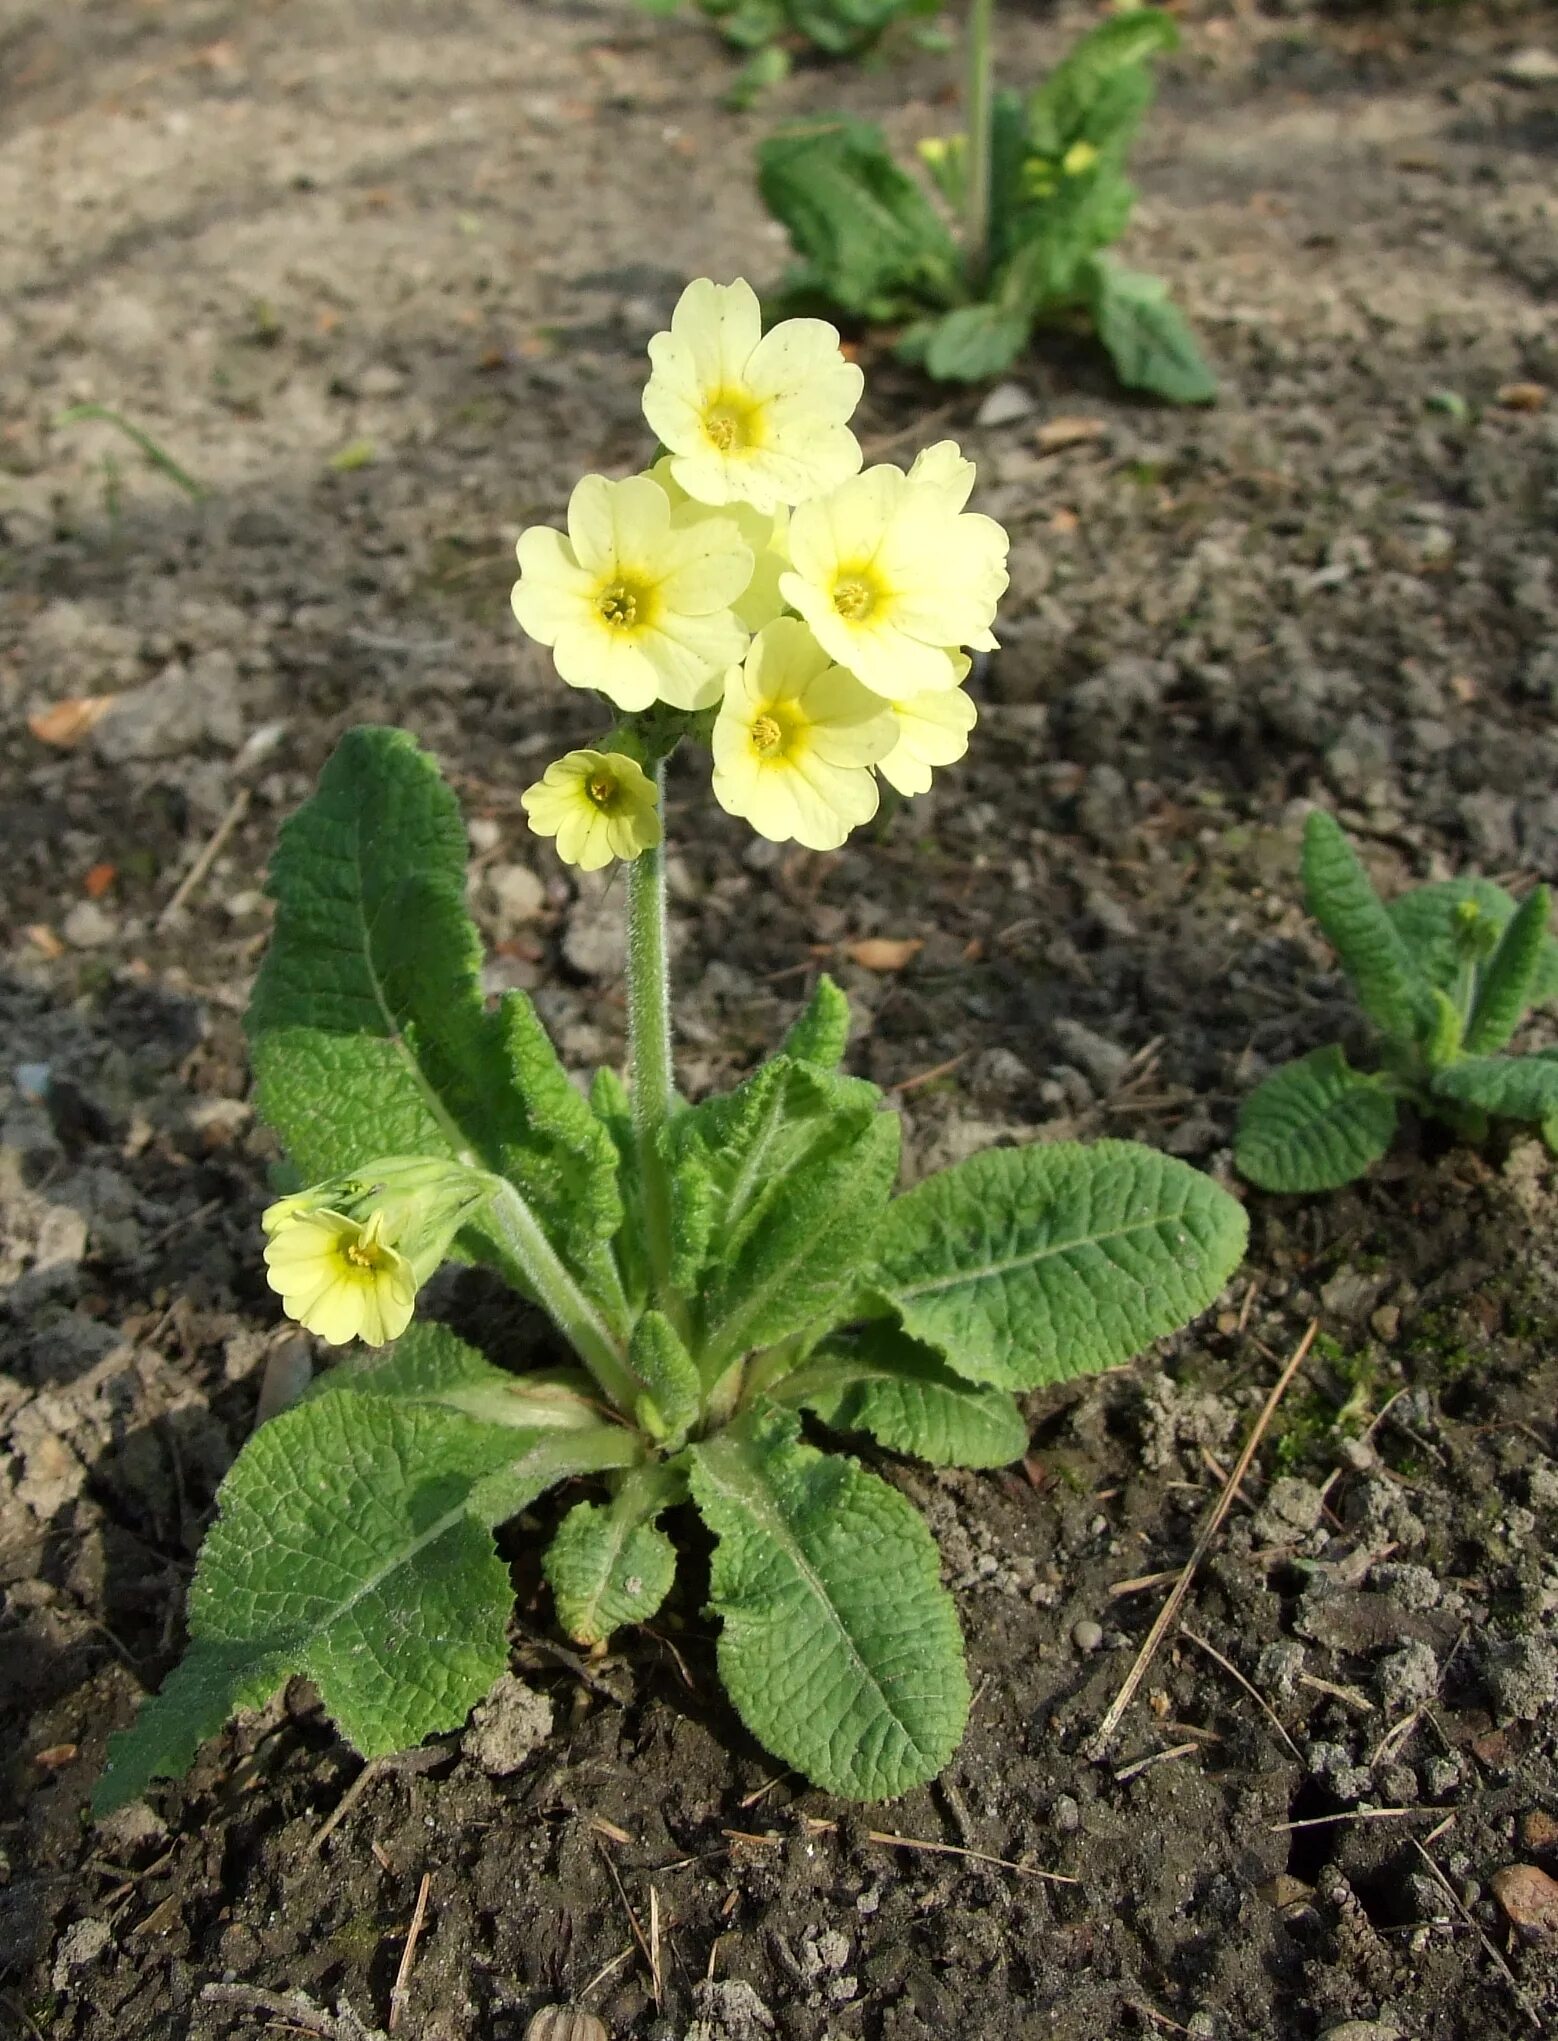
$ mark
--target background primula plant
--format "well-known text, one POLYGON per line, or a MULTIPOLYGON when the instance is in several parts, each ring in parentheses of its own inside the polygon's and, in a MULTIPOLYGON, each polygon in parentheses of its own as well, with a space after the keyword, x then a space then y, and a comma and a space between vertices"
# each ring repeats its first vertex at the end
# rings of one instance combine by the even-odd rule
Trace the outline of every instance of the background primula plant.
POLYGON ((113 1750, 98 1802, 108 1807, 187 1767, 199 1742, 294 1673, 310 1676, 343 1733, 368 1756, 456 1727, 505 1669, 512 1587, 492 1534, 553 1485, 587 1477, 598 1486, 564 1513, 543 1562, 561 1625, 586 1645, 653 1616, 672 1587, 677 1555, 661 1520, 689 1500, 715 1538, 710 1591, 724 1686, 755 1736, 819 1785, 863 1800, 892 1796, 936 1773, 958 1745, 970 1700, 959 1631, 929 1532, 897 1488, 803 1435, 803 1415, 942 1465, 996 1466, 1022 1454, 1027 1434, 1014 1393, 1125 1361, 1208 1306, 1241 1257, 1246 1226, 1238 1203, 1187 1165, 1130 1143, 1036 1146, 981 1155, 896 1196, 900 1124, 874 1085, 842 1073, 848 1009, 825 977, 772 1059, 726 1094, 686 1104, 673 1085, 665 910, 664 766, 677 747, 712 748, 714 797, 769 839, 832 847, 876 810, 878 770, 915 789, 962 754, 975 718, 962 647, 987 645, 1005 575, 1006 534, 967 506, 974 470, 950 444, 866 473, 848 421, 861 388, 830 327, 798 320, 761 335, 749 287, 697 282, 654 344, 646 407, 670 446, 670 472, 579 483, 562 533, 526 531, 514 610, 572 685, 601 693, 621 713, 597 743, 558 760, 524 796, 532 824, 580 867, 627 861, 629 1083, 603 1069, 586 1096, 572 1085, 525 995, 483 1000, 479 941, 465 910, 465 834, 454 797, 409 735, 381 727, 349 731, 280 842, 270 876, 276 926, 248 1015, 259 1106, 306 1185, 266 1213, 266 1267, 286 1309, 323 1339, 367 1347, 255 1434, 228 1475, 189 1597, 189 1654, 113 1750), (417 1293, 444 1259, 483 1263, 551 1316, 561 1344, 530 1373, 509 1373, 415 1311, 417 1293))
POLYGON ((1352 1182, 1389 1150, 1402 1102, 1473 1140, 1485 1136, 1491 1116, 1540 1123, 1549 1147, 1558 1154, 1558 1049, 1504 1054, 1529 1012, 1558 999, 1558 942, 1550 932, 1550 889, 1538 884, 1520 904, 1490 880, 1468 877, 1417 887, 1384 904, 1334 818, 1316 809, 1306 821, 1303 873, 1307 905, 1335 947, 1365 1013, 1382 1037, 1381 1068, 1373 1073, 1353 1069, 1341 1045, 1328 1045, 1275 1070, 1245 1102, 1235 1138, 1237 1166, 1256 1184, 1277 1191, 1314 1192, 1352 1182))
MULTIPOLYGON (((942 0, 694 0, 697 7, 735 48, 751 52, 748 62, 726 96, 727 103, 737 108, 749 106, 764 89, 780 82, 789 74, 793 55, 807 51, 833 58, 848 58, 868 52, 897 24, 908 24, 916 39, 930 46, 944 47, 944 37, 928 18, 938 14, 942 0)), ((668 16, 677 12, 682 0, 638 0, 648 13, 668 16)))
POLYGON ((1189 328, 1159 279, 1107 261, 1102 252, 1124 234, 1137 196, 1125 170, 1131 143, 1154 95, 1153 58, 1177 46, 1178 31, 1168 13, 1144 7, 1118 15, 1086 34, 1031 96, 992 89, 990 0, 973 0, 966 133, 922 146, 921 153, 943 207, 897 164, 880 129, 852 119, 811 123, 777 132, 759 147, 759 180, 765 203, 787 230, 800 260, 783 287, 787 304, 834 310, 857 321, 905 326, 897 350, 940 380, 977 381, 1002 373, 1023 353, 1037 327, 1091 322, 1124 384, 1182 404, 1210 401, 1217 387, 1189 328))

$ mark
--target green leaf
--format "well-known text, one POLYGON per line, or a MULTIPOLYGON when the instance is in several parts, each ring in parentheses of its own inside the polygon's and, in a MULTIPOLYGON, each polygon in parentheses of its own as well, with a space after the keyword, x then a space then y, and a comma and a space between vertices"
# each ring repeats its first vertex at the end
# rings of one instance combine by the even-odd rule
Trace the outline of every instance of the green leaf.
POLYGON ((1413 1045, 1429 1022, 1427 987, 1405 942, 1373 887, 1364 868, 1339 825, 1323 810, 1315 809, 1307 817, 1302 862, 1303 880, 1308 908, 1331 941, 1365 1012, 1389 1039, 1404 1045, 1413 1045))
POLYGON ((1129 137, 1152 98, 1152 80, 1149 65, 1154 55, 1177 48, 1180 33, 1170 15, 1144 6, 1105 21, 1080 40, 1030 98, 1028 116, 1031 145, 1041 155, 1058 158, 1075 142, 1082 139, 1097 147, 1129 137))
POLYGON ((879 128, 859 121, 837 121, 781 130, 758 145, 758 177, 763 200, 806 262, 797 287, 812 289, 845 312, 869 318, 891 317, 925 302, 946 302, 957 293, 960 266, 956 245, 919 185, 898 167, 879 128))
POLYGON ((1169 298, 1167 286, 1161 279, 1099 260, 1090 270, 1090 304, 1097 330, 1122 382, 1128 387, 1145 390, 1178 404, 1210 403, 1217 394, 1217 383, 1201 354, 1188 324, 1169 298))
POLYGON ((1006 311, 993 303, 963 306, 930 323, 915 353, 929 375, 939 381, 979 382, 1001 374, 1021 355, 1028 341, 1031 321, 1024 313, 1006 311))
POLYGON ((1057 170, 1050 174, 1010 225, 1012 251, 999 280, 1000 301, 1033 317, 1084 301, 1095 306, 1103 267, 1094 260, 1097 251, 1118 239, 1127 226, 1136 198, 1135 188, 1116 164, 1105 158, 1081 175, 1068 175, 1057 170))
POLYGON ((1235 1139, 1235 1157, 1241 1173, 1265 1189, 1283 1192, 1323 1192, 1353 1181, 1388 1150, 1396 1128, 1396 1100, 1379 1079, 1352 1070, 1340 1046, 1326 1046, 1273 1072, 1243 1104, 1235 1139))
MULTIPOLYGON (((656 1309, 644 1312, 633 1332, 628 1364, 645 1386, 654 1408, 649 1418, 659 1420, 658 1435, 664 1437, 685 1435, 699 1417, 702 1406, 702 1383, 698 1368, 669 1319, 656 1309)), ((651 1420, 650 1430, 658 1429, 651 1420)))
POLYGON ((744 1722, 767 1748, 825 1790, 864 1801, 893 1797, 934 1776, 955 1751, 967 1719, 969 1692, 955 1610, 939 1579, 937 1551, 926 1527, 902 1495, 846 1457, 823 1454, 800 1442, 798 1417, 767 1407, 692 1448, 692 1496, 717 1541, 712 1564, 710 1605, 723 1624, 717 1653, 721 1677, 744 1722))
POLYGON ((896 1114, 878 1109, 876 1088, 802 1064, 788 1064, 775 1087, 758 1093, 762 1109, 745 1118, 724 1146, 706 1148, 709 1173, 723 1202, 724 1222, 714 1233, 712 1263, 703 1285, 700 1366, 710 1382, 745 1351, 779 1341, 824 1317, 857 1272, 893 1188, 898 1166, 901 1127, 896 1114))
POLYGON ((258 1705, 286 1676, 307 1675, 345 1736, 366 1756, 385 1754, 457 1725, 504 1668, 512 1587, 489 1530, 569 1474, 629 1464, 642 1449, 621 1427, 598 1425, 574 1431, 522 1431, 444 1407, 386 1395, 337 1393, 314 1396, 270 1421, 251 1438, 218 1492, 219 1514, 201 1550, 189 1601, 190 1653, 183 1666, 130 1730, 113 1740, 98 1803, 106 1808, 134 1795, 153 1772, 183 1762, 234 1705, 258 1705))
POLYGON ((847 1046, 850 1024, 850 1012, 846 995, 831 977, 824 973, 820 975, 808 1003, 787 1032, 781 1045, 780 1055, 797 1061, 813 1063, 827 1070, 838 1070, 847 1046))
POLYGON ((1465 1049, 1474 1054, 1498 1051, 1510 1041, 1532 1004, 1532 993, 1545 951, 1552 941, 1549 929, 1551 894, 1545 885, 1537 885, 1509 921, 1479 983, 1476 1000, 1465 1035, 1465 1049))
MULTIPOLYGON (((1406 944, 1421 974, 1429 984, 1454 996, 1460 989, 1467 930, 1461 911, 1469 906, 1476 909, 1475 921, 1487 928, 1486 950, 1494 948, 1517 907, 1513 897, 1491 881, 1476 877, 1464 877, 1413 888, 1387 903, 1386 912, 1406 944)), ((1553 945, 1553 967, 1558 972, 1558 945, 1553 945)))
POLYGON ((868 49, 899 16, 928 11, 918 0, 787 0, 790 25, 816 48, 836 57, 852 54, 868 49))
POLYGON ((417 1319, 388 1351, 388 1358, 366 1367, 339 1363, 313 1387, 312 1396, 346 1393, 436 1404, 509 1428, 536 1431, 595 1429, 599 1423, 599 1393, 590 1377, 581 1370, 559 1368, 520 1375, 495 1366, 438 1321, 417 1319))
POLYGON ((559 1253, 598 1302, 616 1286, 604 1245, 620 1222, 615 1153, 608 1135, 566 1077, 528 999, 511 994, 496 1015, 484 1009, 479 940, 464 905, 466 838, 456 801, 431 760, 404 731, 364 727, 343 736, 310 801, 284 826, 267 887, 278 904, 275 927, 247 1015, 259 1106, 306 1182, 317 1182, 385 1154, 448 1156, 507 1175, 532 1204, 559 1253))
MULTIPOLYGON (((609 1505, 577 1504, 562 1521, 543 1560, 543 1572, 553 1593, 559 1624, 573 1640, 588 1647, 603 1644, 622 1624, 649 1621, 660 1608, 675 1579, 676 1553, 669 1539, 646 1518, 644 1506, 629 1488, 609 1505)), ((670 1500, 662 1495, 654 1514, 670 1500)))
POLYGON ((1515 1119, 1543 1121, 1558 1110, 1558 1051, 1522 1056, 1468 1056, 1435 1073, 1430 1086, 1433 1096, 1480 1108, 1493 1115, 1515 1119))
POLYGON ((1179 1161, 1135 1144, 1106 1140, 1089 1147, 1068 1143, 987 1152, 926 1180, 893 1204, 878 1236, 875 1284, 898 1311, 909 1334, 936 1349, 959 1374, 976 1381, 1022 1390, 1123 1364, 1156 1339, 1183 1327, 1215 1300, 1243 1255, 1248 1226, 1241 1206, 1210 1179, 1179 1161))
POLYGON ((829 1343, 770 1392, 777 1402, 809 1410, 833 1429, 867 1431, 884 1447, 937 1464, 975 1468, 1000 1467, 1022 1457, 1028 1446, 1028 1427, 1008 1392, 973 1386, 948 1369, 933 1352, 909 1339, 894 1326, 873 1326, 852 1340, 829 1343))
POLYGON ((589 1096, 590 1107, 611 1138, 616 1157, 617 1183, 624 1214, 613 1245, 630 1312, 643 1307, 653 1283, 647 1250, 647 1231, 643 1213, 636 1134, 632 1122, 631 1100, 626 1085, 616 1071, 603 1066, 595 1073, 589 1096))
POLYGON ((731 111, 744 112, 755 106, 765 93, 784 81, 791 69, 790 54, 780 42, 769 42, 755 49, 722 96, 722 104, 731 111))

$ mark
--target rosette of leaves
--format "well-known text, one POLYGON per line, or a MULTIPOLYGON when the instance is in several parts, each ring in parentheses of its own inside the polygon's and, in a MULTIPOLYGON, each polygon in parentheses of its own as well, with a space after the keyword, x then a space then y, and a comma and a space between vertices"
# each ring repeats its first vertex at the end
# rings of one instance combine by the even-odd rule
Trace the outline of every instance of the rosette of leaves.
POLYGON ((1092 325, 1125 385, 1183 404, 1210 401, 1217 387, 1188 326, 1159 279, 1108 261, 1103 253, 1127 228, 1137 194, 1125 171, 1129 148, 1154 95, 1153 59, 1177 46, 1179 32, 1168 13, 1144 7, 1108 20, 1085 36, 1032 95, 997 91, 991 109, 987 216, 982 247, 960 248, 953 222, 964 210, 971 170, 966 137, 922 147, 933 191, 899 166, 878 127, 839 118, 782 129, 759 146, 759 184, 768 208, 787 230, 799 259, 780 292, 795 307, 828 309, 854 322, 903 325, 898 351, 938 379, 973 382, 1001 374, 1024 352, 1037 327, 1092 325))
MULTIPOLYGON (((656 1613, 673 1585, 677 1518, 690 1506, 714 1535, 710 1597, 722 1682, 747 1726, 772 1752, 826 1789, 865 1800, 895 1795, 938 1772, 959 1744, 970 1699, 959 1628, 928 1528, 890 1480, 809 1435, 859 1434, 937 1465, 998 1467, 1026 1449, 1020 1392, 1125 1362, 1208 1307, 1241 1259, 1247 1229, 1239 1203, 1187 1164, 1127 1142, 1035 1146, 983 1154, 895 1196, 900 1124, 874 1085, 841 1072, 848 1018, 843 994, 824 977, 773 1059, 726 1093, 675 1109, 658 1150, 669 1195, 670 1277, 654 1289, 631 1090, 610 1070, 576 1090, 524 994, 483 999, 479 940, 465 908, 466 835, 456 802, 431 761, 404 732, 363 727, 344 737, 312 798, 285 828, 269 879, 277 920, 248 1014, 258 1106, 305 1180, 351 1171, 388 1149, 477 1164, 532 1221, 581 1337, 538 1353, 532 1373, 504 1370, 438 1323, 418 1319, 390 1349, 340 1364, 250 1439, 224 1482, 188 1597, 188 1654, 112 1749, 97 1804, 111 1807, 188 1768, 198 1744, 294 1674, 309 1677, 345 1738, 371 1757, 456 1728, 506 1668, 513 1587, 493 1534, 557 1483, 589 1483, 564 1510, 543 1562, 561 1628, 589 1647, 656 1613)), ((490 1216, 469 1224, 456 1249, 526 1289, 507 1234, 490 1216)))
POLYGON ((1356 1070, 1340 1045, 1327 1045, 1273 1071, 1244 1104, 1236 1131, 1236 1162, 1245 1176, 1271 1191, 1312 1192, 1336 1188, 1360 1177, 1390 1146, 1403 1102, 1472 1140, 1483 1138, 1493 1117, 1538 1123, 1553 1152, 1558 1153, 1558 1048, 1510 1054, 1510 1046, 1529 1013, 1558 999, 1558 943, 1550 929, 1550 889, 1538 884, 1519 902, 1486 878, 1465 877, 1418 887, 1384 904, 1337 822, 1318 810, 1307 819, 1302 868, 1308 908, 1332 942, 1366 1016, 1380 1036, 1380 1068, 1356 1070))
MULTIPOLYGON (((849 58, 868 52, 897 24, 924 24, 940 10, 941 0, 693 0, 697 8, 735 48, 749 53, 748 61, 725 97, 728 104, 738 108, 749 106, 767 88, 788 76, 795 53, 811 50, 828 58, 849 58)), ((662 17, 677 13, 683 0, 638 0, 645 11, 662 17)), ((939 47, 942 36, 928 25, 915 29, 917 40, 939 47)))

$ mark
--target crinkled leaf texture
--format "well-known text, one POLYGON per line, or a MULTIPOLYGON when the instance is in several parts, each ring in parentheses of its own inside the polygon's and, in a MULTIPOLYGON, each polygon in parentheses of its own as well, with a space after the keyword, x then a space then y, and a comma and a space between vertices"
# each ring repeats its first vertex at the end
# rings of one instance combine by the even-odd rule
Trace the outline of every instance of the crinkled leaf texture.
POLYGON ((847 1047, 850 1024, 850 1011, 846 995, 830 976, 822 973, 806 1006, 791 1025, 781 1045, 780 1054, 794 1060, 811 1063, 835 1072, 841 1064, 847 1047))
POLYGON ((665 1533, 613 1505, 579 1503, 563 1519, 544 1558, 543 1571, 552 1590, 560 1625, 571 1638, 588 1647, 603 1643, 621 1624, 651 1620, 673 1584, 677 1555, 665 1533))
POLYGON ((846 1457, 819 1452, 800 1441, 797 1415, 766 1406, 692 1449, 693 1499, 717 1540, 711 1575, 711 1606, 722 1622, 718 1659, 722 1680, 747 1726, 769 1750, 827 1791, 866 1801, 893 1797, 934 1776, 955 1751, 967 1720, 969 1692, 955 1610, 939 1579, 937 1550, 926 1526, 902 1495, 846 1457))
POLYGON ((1180 34, 1170 14, 1146 6, 1113 17, 1081 38, 1029 98, 1028 125, 1033 148, 1042 155, 1059 159, 1075 142, 1084 141, 1099 149, 1122 146, 1134 132, 1153 95, 1152 57, 1177 47, 1180 34))
POLYGON ((1207 1176, 1155 1149, 1106 1140, 1090 1146, 1068 1143, 986 1152, 924 1181, 893 1204, 878 1234, 874 1283, 899 1314, 908 1333, 938 1351, 954 1370, 969 1379, 1019 1391, 1125 1363, 1156 1339, 1181 1328, 1214 1302, 1243 1255, 1248 1225, 1241 1206, 1207 1176))
MULTIPOLYGON (((1447 993, 1456 989, 1462 967, 1456 938, 1457 916, 1463 905, 1471 901, 1501 938, 1516 912, 1515 898, 1493 882, 1479 877, 1464 877, 1417 887, 1390 901, 1386 910, 1394 927, 1405 941, 1419 970, 1430 984, 1447 993)), ((1558 941, 1549 932, 1541 945, 1527 996, 1528 1005, 1534 1009, 1558 999, 1558 941)))
POLYGON ((1163 279, 1098 259, 1089 266, 1088 297, 1099 336, 1123 384, 1179 404, 1210 403, 1217 395, 1217 382, 1199 349, 1187 320, 1174 304, 1163 279))
POLYGON ((1522 1056, 1467 1056, 1434 1074, 1431 1087, 1435 1096, 1506 1118, 1544 1121, 1558 1110, 1558 1050, 1522 1056))
POLYGON ((799 1369, 782 1379, 773 1393, 776 1401, 808 1410, 834 1429, 867 1432, 889 1450, 911 1454, 932 1464, 979 1468, 1004 1466, 1021 1457, 1028 1447, 1028 1427, 1009 1392, 970 1384, 952 1371, 932 1352, 890 1324, 875 1324, 851 1339, 828 1342, 799 1369))
POLYGON ((1234 1148, 1238 1167, 1253 1182, 1269 1190, 1292 1193, 1327 1191, 1357 1179, 1388 1150, 1396 1128, 1396 1098, 1380 1079, 1352 1070, 1341 1047, 1331 1044, 1274 1071, 1242 1105, 1234 1148))
POLYGON ((1475 1004, 1466 1030, 1464 1046, 1471 1054, 1491 1054, 1506 1047, 1535 1001, 1532 995, 1552 940, 1549 930, 1551 895, 1546 885, 1538 885, 1525 899, 1503 929, 1499 944, 1480 975, 1475 1004))
POLYGON ((958 308, 913 330, 909 346, 899 349, 921 363, 932 379, 959 382, 980 382, 1006 372, 1022 353, 1030 336, 1031 320, 1025 311, 1013 311, 996 304, 974 304, 958 308))
POLYGON ((1431 1023, 1427 980, 1338 823, 1326 812, 1317 808, 1307 817, 1302 858, 1303 880, 1308 908, 1331 941, 1366 1014, 1390 1040, 1411 1045, 1431 1023))
POLYGON ((189 1654, 127 1732, 115 1737, 95 1801, 100 1812, 138 1796, 155 1776, 183 1772, 199 1746, 237 1707, 260 1704, 287 1676, 309 1676, 344 1735, 367 1757, 405 1748, 458 1725, 504 1669, 512 1587, 490 1531, 548 1487, 573 1474, 630 1464, 640 1449, 627 1431, 595 1422, 540 1429, 486 1421, 444 1400, 487 1366, 444 1333, 453 1376, 440 1378, 437 1352, 425 1340, 421 1386, 369 1389, 370 1376, 348 1376, 263 1426, 249 1441, 218 1493, 219 1513, 202 1547, 188 1603, 189 1654))
POLYGON ((449 1156, 507 1175, 531 1203, 558 1251, 593 1297, 611 1296, 615 1281, 606 1245, 621 1220, 615 1149, 607 1131, 569 1081, 528 999, 511 993, 495 1014, 484 1007, 479 938, 465 908, 466 834, 455 797, 407 732, 363 726, 346 733, 322 773, 316 793, 284 826, 267 885, 277 904, 275 928, 246 1016, 261 1114, 281 1137, 304 1181, 313 1183, 385 1154, 449 1156))

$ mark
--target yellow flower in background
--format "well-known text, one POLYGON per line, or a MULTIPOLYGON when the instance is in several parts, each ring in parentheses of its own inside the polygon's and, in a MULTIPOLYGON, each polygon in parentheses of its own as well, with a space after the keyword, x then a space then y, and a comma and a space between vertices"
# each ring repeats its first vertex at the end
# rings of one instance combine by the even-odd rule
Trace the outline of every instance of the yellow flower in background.
POLYGON ((749 504, 735 501, 716 510, 691 498, 674 477, 671 458, 663 457, 648 473, 665 491, 673 506, 673 524, 693 524, 711 517, 731 520, 755 559, 751 581, 733 607, 738 620, 753 634, 782 615, 787 606, 779 588, 780 577, 789 567, 787 539, 790 511, 785 505, 772 512, 760 512, 749 504))
POLYGON ((516 550, 522 575, 511 595, 515 616, 528 635, 552 649, 559 677, 574 687, 599 690, 624 712, 640 711, 659 701, 687 711, 708 706, 719 698, 722 675, 742 654, 748 635, 732 610, 752 579, 753 557, 732 520, 718 516, 677 524, 666 492, 648 475, 615 482, 592 474, 579 481, 569 501, 566 536, 549 527, 531 527, 521 534, 516 550))
POLYGON ((816 851, 842 846, 851 829, 874 815, 880 795, 870 768, 892 750, 897 732, 886 706, 830 659, 803 623, 786 617, 768 626, 753 641, 743 666, 732 671, 712 734, 714 795, 726 812, 748 820, 759 834, 775 842, 794 840, 816 851))
POLYGON ((526 789, 520 798, 534 833, 554 838, 560 858, 585 870, 597 870, 615 858, 630 860, 663 840, 654 784, 635 761, 623 754, 580 749, 549 765, 540 781, 526 789))
POLYGON ((298 1211, 295 1200, 282 1200, 283 1207, 294 1207, 266 1229, 269 1236, 265 1250, 268 1283, 280 1296, 287 1315, 324 1340, 337 1346, 356 1338, 377 1347, 397 1338, 413 1317, 416 1282, 411 1263, 387 1240, 384 1214, 375 1211, 363 1223, 331 1210, 298 1211))
MULTIPOLYGON (((977 707, 960 685, 949 690, 926 691, 889 704, 898 738, 893 750, 880 761, 876 769, 899 793, 909 797, 925 793, 931 785, 933 769, 950 765, 966 755, 970 734, 977 720, 977 707)), ((961 677, 969 671, 969 660, 960 656, 961 677)))
POLYGON ((642 399, 645 418, 671 456, 674 477, 690 496, 710 506, 744 502, 764 512, 820 495, 859 470, 862 450, 847 424, 863 392, 863 373, 841 355, 837 329, 822 320, 784 320, 764 336, 758 297, 743 279, 724 286, 699 278, 686 287, 673 313, 669 330, 655 334, 648 345, 652 371, 642 399))
POLYGON ((949 690, 959 683, 954 648, 996 649, 990 626, 1006 583, 1007 534, 993 519, 962 510, 973 482, 972 467, 950 441, 923 454, 911 473, 883 464, 849 480, 827 496, 797 508, 788 533, 793 570, 781 576, 780 590, 833 658, 886 700, 897 701, 926 690, 949 690))

